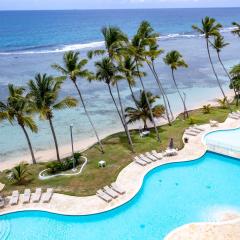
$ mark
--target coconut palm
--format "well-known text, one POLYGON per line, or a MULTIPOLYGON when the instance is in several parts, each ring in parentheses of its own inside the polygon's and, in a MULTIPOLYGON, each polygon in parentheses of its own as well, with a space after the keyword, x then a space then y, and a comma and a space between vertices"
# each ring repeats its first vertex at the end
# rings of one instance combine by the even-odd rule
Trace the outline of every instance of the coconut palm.
POLYGON ((217 81, 219 87, 222 93, 224 98, 226 98, 226 96, 224 92, 219 79, 212 60, 210 51, 209 47, 210 41, 210 37, 216 37, 220 36, 219 30, 223 27, 222 26, 219 22, 218 24, 214 18, 206 17, 204 18, 206 19, 202 19, 202 26, 200 27, 196 26, 198 25, 193 25, 192 28, 201 34, 203 34, 205 38, 208 56, 211 66, 213 72, 217 81))
POLYGON ((14 121, 16 121, 23 131, 26 138, 31 155, 33 164, 36 164, 36 158, 35 158, 30 138, 26 129, 27 128, 29 128, 32 132, 37 133, 38 129, 36 124, 32 117, 31 112, 32 114, 33 110, 31 106, 30 101, 24 94, 25 90, 23 87, 16 87, 9 83, 8 88, 9 95, 6 102, 1 102, 0 100, 0 121, 3 120, 8 120, 12 125, 14 121))
POLYGON ((234 26, 234 30, 232 30, 232 32, 233 34, 238 36, 239 38, 240 36, 240 24, 236 22, 233 22, 232 25, 234 26))
POLYGON ((159 97, 158 96, 154 96, 151 92, 147 92, 147 94, 140 90, 140 94, 139 99, 136 100, 135 105, 136 103, 136 108, 132 107, 125 108, 126 116, 128 119, 128 123, 134 123, 140 121, 142 121, 144 125, 144 129, 148 129, 147 122, 148 120, 152 122, 152 118, 150 113, 146 99, 146 95, 147 95, 153 114, 153 115, 155 118, 159 118, 163 116, 165 112, 165 109, 163 105, 160 105, 152 106, 159 97))
POLYGON ((211 104, 206 104, 208 105, 203 105, 203 106, 202 110, 204 114, 209 114, 211 110, 211 104))
MULTIPOLYGON (((155 41, 156 36, 155 33, 153 35, 150 28, 147 27, 149 27, 148 23, 144 21, 140 25, 138 29, 137 33, 133 38, 127 49, 127 51, 134 59, 136 63, 138 73, 140 73, 138 75, 144 94, 146 94, 146 89, 143 80, 142 76, 141 76, 139 67, 144 61, 145 63, 145 48, 147 44, 151 41, 155 41)), ((158 141, 160 141, 160 137, 154 118, 150 105, 150 104, 148 99, 146 95, 146 100, 148 105, 151 116, 152 121, 158 141)))
POLYGON ((163 97, 164 104, 169 125, 171 125, 170 114, 172 119, 174 118, 171 108, 169 100, 167 94, 166 94, 158 75, 155 66, 155 61, 164 51, 164 50, 159 48, 159 45, 155 42, 151 41, 148 45, 148 49, 146 52, 146 62, 150 69, 153 74, 159 88, 160 92, 163 97))
POLYGON ((85 67, 88 61, 87 59, 80 59, 79 56, 79 52, 74 53, 73 51, 70 51, 65 53, 63 58, 64 64, 64 66, 63 66, 56 64, 52 65, 52 67, 60 72, 65 76, 71 80, 75 87, 77 91, 84 109, 85 113, 98 141, 101 151, 104 152, 102 144, 92 120, 86 106, 79 86, 78 85, 77 79, 79 78, 88 80, 91 79, 92 75, 85 67))
POLYGON ((237 99, 236 103, 237 107, 239 103, 240 89, 240 64, 236 64, 238 65, 233 66, 230 72, 230 75, 232 79, 230 86, 231 89, 235 89, 236 93, 236 97, 237 99))
POLYGON ((66 97, 59 101, 59 93, 61 89, 61 86, 65 78, 55 78, 46 74, 40 74, 40 73, 36 75, 34 80, 29 80, 28 84, 30 91, 29 96, 32 100, 34 102, 34 106, 35 110, 39 113, 40 119, 45 120, 45 118, 49 122, 54 141, 56 152, 57 160, 60 162, 59 148, 53 124, 53 118, 54 116, 53 111, 56 110, 62 110, 60 109, 75 107, 77 104, 77 99, 70 97, 66 97))
MULTIPOLYGON (((116 84, 119 79, 123 79, 122 78, 121 76, 117 74, 118 71, 115 65, 114 65, 109 57, 104 57, 99 61, 95 62, 96 70, 96 80, 101 81, 102 81, 107 84, 110 95, 116 108, 118 114, 123 126, 125 131, 130 145, 132 150, 133 150, 133 146, 131 138, 128 130, 127 125, 125 121, 125 116, 122 116, 120 110, 119 110, 115 99, 112 92, 111 85, 116 84)), ((117 88, 119 100, 121 107, 122 109, 122 105, 119 90, 118 86, 117 84, 117 88)), ((123 110, 122 113, 123 115, 123 110)))
POLYGON ((178 51, 174 50, 168 53, 167 54, 164 59, 165 64, 169 66, 171 68, 172 78, 177 91, 181 100, 183 104, 184 110, 184 117, 189 117, 187 108, 185 102, 184 95, 183 97, 179 89, 175 78, 174 71, 181 67, 187 68, 188 66, 184 60, 182 56, 178 51))

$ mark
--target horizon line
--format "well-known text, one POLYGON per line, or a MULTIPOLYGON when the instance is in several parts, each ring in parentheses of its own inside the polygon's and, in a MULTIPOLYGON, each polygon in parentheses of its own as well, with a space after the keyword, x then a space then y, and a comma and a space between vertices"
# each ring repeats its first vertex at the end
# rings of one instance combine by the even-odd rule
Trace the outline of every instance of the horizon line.
POLYGON ((137 8, 81 8, 83 9, 79 8, 73 9, 75 8, 69 9, 0 9, 0 12, 9 11, 83 11, 96 10, 100 11, 109 10, 152 10, 171 9, 213 9, 232 8, 240 8, 240 6, 224 6, 216 7, 212 6, 208 7, 200 6, 202 7, 160 7, 162 8, 158 7, 154 8, 155 7, 137 8))

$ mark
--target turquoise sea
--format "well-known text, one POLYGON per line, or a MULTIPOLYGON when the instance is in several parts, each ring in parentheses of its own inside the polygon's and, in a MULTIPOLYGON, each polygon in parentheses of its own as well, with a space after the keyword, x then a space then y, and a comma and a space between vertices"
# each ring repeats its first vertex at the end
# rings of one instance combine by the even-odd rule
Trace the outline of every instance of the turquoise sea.
MULTIPOLYGON (((180 51, 189 65, 189 69, 179 70, 176 75, 180 87, 187 95, 187 106, 191 108, 220 96, 216 83, 209 66, 203 39, 192 31, 191 24, 200 23, 201 19, 207 15, 214 17, 224 25, 223 33, 230 45, 222 53, 223 61, 228 68, 239 61, 240 40, 230 34, 231 22, 240 20, 240 8, 213 8, 209 9, 170 9, 136 10, 48 11, 0 11, 0 99, 4 99, 6 95, 6 87, 9 82, 18 85, 23 85, 38 72, 46 72, 50 74, 57 74, 50 67, 51 63, 61 62, 64 51, 69 50, 80 50, 83 57, 89 49, 103 46, 102 39, 100 32, 102 25, 117 25, 131 37, 135 32, 137 27, 142 20, 149 20, 155 29, 161 33, 159 41, 161 47, 167 51, 175 49, 180 51)), ((81 82, 81 86, 86 103, 89 110, 100 134, 115 130, 120 129, 120 123, 104 84, 81 82)), ((76 141, 85 139, 93 135, 90 127, 81 107, 75 109, 56 112, 54 121, 60 145, 64 145, 70 143, 69 124, 74 123, 74 137, 76 141)), ((0 161, 5 161, 28 152, 26 141, 20 129, 16 126, 11 126, 7 123, 0 123, 0 161)), ((157 69, 168 93, 175 113, 181 111, 181 106, 172 83, 169 70, 159 58, 157 69)), ((54 147, 48 124, 44 122, 39 122, 39 135, 30 135, 36 151, 54 147)), ((123 83, 120 87, 124 98, 124 106, 131 106, 130 95, 127 86, 123 83)), ((216 56, 213 52, 215 64, 223 85, 228 88, 228 80, 217 62, 216 56)), ((150 73, 145 80, 147 88, 158 95, 158 90, 150 73)), ((65 82, 62 92, 62 96, 71 94, 75 97, 76 93, 70 82, 65 82)), ((93 63, 89 62, 89 68, 93 71, 93 63)), ((137 85, 135 91, 140 90, 137 85)))

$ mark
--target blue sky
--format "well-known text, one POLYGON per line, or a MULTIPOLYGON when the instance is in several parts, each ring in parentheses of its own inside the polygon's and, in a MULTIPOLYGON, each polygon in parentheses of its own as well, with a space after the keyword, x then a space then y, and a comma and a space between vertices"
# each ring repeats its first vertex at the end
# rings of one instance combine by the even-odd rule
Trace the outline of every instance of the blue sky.
POLYGON ((6 10, 39 9, 97 9, 120 8, 152 8, 191 7, 232 7, 236 6, 240 7, 240 0, 0 0, 0 10, 6 10))

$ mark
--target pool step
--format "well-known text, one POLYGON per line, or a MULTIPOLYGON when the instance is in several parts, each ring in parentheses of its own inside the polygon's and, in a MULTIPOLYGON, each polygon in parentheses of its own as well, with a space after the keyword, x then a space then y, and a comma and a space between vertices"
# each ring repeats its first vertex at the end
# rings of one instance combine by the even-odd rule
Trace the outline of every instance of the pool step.
POLYGON ((0 240, 7 240, 8 236, 9 236, 11 228, 10 223, 6 218, 2 218, 2 220, 0 220, 0 240))

